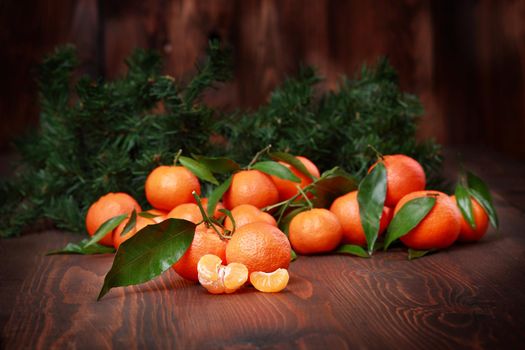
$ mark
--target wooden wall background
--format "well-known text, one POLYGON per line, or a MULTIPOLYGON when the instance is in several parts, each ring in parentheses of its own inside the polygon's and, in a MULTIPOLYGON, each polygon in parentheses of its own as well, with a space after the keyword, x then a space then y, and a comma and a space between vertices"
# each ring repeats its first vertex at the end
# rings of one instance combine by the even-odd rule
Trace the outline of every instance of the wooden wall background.
POLYGON ((0 148, 4 149, 14 136, 37 124, 38 106, 32 68, 58 43, 72 42, 77 45, 83 64, 83 70, 91 74, 113 78, 125 72, 124 59, 136 46, 159 49, 165 57, 167 73, 180 78, 191 74, 196 60, 202 57, 209 37, 218 37, 234 46, 235 80, 207 96, 209 103, 223 108, 254 107, 264 102, 270 91, 288 75, 294 73, 300 62, 316 65, 325 77, 324 88, 334 88, 341 73, 351 75, 365 62, 374 62, 379 55, 387 55, 400 74, 403 89, 419 95, 427 109, 418 133, 420 138, 433 137, 445 144, 466 144, 491 148, 525 158, 525 0, 439 0, 373 0, 369 1, 349 0, 134 0, 125 2, 113 0, 30 1, 0 0, 0 118, 0 148))

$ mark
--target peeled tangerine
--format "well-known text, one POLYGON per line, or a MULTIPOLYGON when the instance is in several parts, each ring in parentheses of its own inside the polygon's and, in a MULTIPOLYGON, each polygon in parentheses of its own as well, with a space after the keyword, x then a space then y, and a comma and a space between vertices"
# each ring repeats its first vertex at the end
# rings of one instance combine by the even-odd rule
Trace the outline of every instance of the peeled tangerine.
POLYGON ((279 292, 284 289, 287 285, 289 281, 289 275, 287 269, 280 268, 270 273, 260 272, 254 272, 250 274, 250 281, 253 286, 258 290, 262 292, 279 292))
POLYGON ((197 265, 198 275, 198 279, 201 285, 206 288, 209 292, 213 294, 232 293, 244 285, 248 279, 248 270, 246 266, 240 263, 231 263, 226 266, 222 265, 222 261, 218 256, 211 254, 207 254, 202 256, 197 265))

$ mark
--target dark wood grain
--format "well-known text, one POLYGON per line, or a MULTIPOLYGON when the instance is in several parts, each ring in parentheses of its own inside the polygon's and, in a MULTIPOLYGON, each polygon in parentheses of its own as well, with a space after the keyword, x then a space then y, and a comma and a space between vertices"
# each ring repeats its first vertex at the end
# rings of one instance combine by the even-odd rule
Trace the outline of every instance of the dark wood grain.
MULTIPOLYGON (((170 270, 158 279, 139 286, 114 289, 98 303, 96 297, 113 256, 44 256, 44 252, 80 238, 75 235, 53 231, 0 241, 0 343, 5 349, 36 348, 180 348, 184 349, 321 348, 347 349, 358 348, 446 349, 455 348, 521 348, 525 337, 525 238, 523 234, 525 204, 523 192, 512 192, 510 184, 519 184, 523 190, 524 167, 516 167, 514 160, 492 153, 463 149, 462 154, 466 166, 476 171, 491 184, 501 223, 501 233, 490 230, 486 237, 476 244, 459 244, 447 250, 413 261, 407 261, 405 252, 400 249, 387 253, 378 253, 371 259, 337 255, 301 257, 290 266, 291 279, 287 290, 277 294, 262 294, 249 287, 233 295, 210 295, 200 286, 183 280, 170 270)), ((454 159, 457 150, 449 151, 446 165, 449 177, 456 173, 457 163, 454 159)))
POLYGON ((400 74, 400 82, 403 89, 420 96, 426 110, 418 132, 420 138, 434 137, 444 144, 486 145, 509 154, 525 157, 525 69, 525 1, 457 0, 401 0, 394 2, 387 0, 362 1, 350 0, 243 0, 174 0, 124 1, 73 0, 64 4, 42 0, 27 2, 5 0, 0 3, 0 73, 4 80, 0 87, 0 149, 4 148, 15 136, 36 125, 38 120, 38 104, 33 72, 36 64, 56 45, 71 42, 77 45, 83 65, 81 71, 111 79, 126 73, 125 59, 136 46, 157 49, 164 55, 166 72, 184 81, 193 74, 196 60, 203 59, 209 38, 218 38, 232 46, 235 64, 234 80, 205 96, 208 103, 224 110, 239 108, 254 108, 265 102, 273 88, 298 69, 300 64, 311 64, 319 67, 319 73, 326 77, 320 89, 334 89, 341 74, 354 75, 363 63, 373 63, 380 55, 387 55, 400 74))

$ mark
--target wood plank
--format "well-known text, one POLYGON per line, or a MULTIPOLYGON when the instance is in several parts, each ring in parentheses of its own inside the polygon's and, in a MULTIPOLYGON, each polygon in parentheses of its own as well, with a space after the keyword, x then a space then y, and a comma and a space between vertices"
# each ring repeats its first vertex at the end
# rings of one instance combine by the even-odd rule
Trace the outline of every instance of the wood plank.
POLYGON ((184 281, 170 270, 160 278, 140 286, 114 289, 101 301, 96 303, 96 296, 112 260, 112 256, 43 256, 47 250, 59 247, 79 236, 53 231, 0 241, 1 343, 7 349, 30 348, 103 348, 120 347, 143 348, 247 348, 266 347, 289 348, 316 348, 330 346, 338 349, 359 347, 376 348, 392 347, 407 348, 486 348, 504 345, 516 349, 525 338, 525 292, 520 286, 525 285, 525 238, 521 233, 525 220, 521 211, 496 195, 502 228, 500 236, 492 230, 480 243, 459 245, 448 250, 411 262, 406 260, 406 253, 400 250, 387 254, 379 253, 371 259, 332 255, 300 258, 291 265, 291 283, 282 294, 263 294, 249 288, 232 295, 209 295, 200 286, 184 281))

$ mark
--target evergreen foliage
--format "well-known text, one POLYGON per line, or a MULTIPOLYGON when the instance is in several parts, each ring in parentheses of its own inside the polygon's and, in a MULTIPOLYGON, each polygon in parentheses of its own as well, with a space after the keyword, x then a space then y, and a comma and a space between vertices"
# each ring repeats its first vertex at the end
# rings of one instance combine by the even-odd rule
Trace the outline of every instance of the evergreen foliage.
POLYGON ((274 150, 306 155, 324 171, 338 165, 360 178, 377 156, 368 145, 372 145, 384 154, 403 153, 413 156, 423 164, 432 184, 438 183, 441 160, 438 147, 434 142, 417 143, 415 139, 416 121, 422 110, 417 98, 399 91, 396 73, 383 59, 372 69, 364 67, 358 79, 342 81, 339 91, 319 95, 314 88, 320 79, 313 68, 302 68, 296 77, 289 79, 273 92, 268 103, 253 112, 239 112, 217 118, 217 112, 203 104, 199 96, 216 82, 229 79, 231 73, 229 55, 215 42, 210 42, 207 59, 197 68, 197 73, 190 82, 183 84, 169 76, 161 76, 162 64, 159 54, 137 49, 127 61, 128 73, 123 78, 109 82, 83 77, 73 84, 72 77, 77 63, 74 48, 70 46, 59 48, 42 63, 38 76, 41 112, 40 129, 16 143, 22 157, 14 177, 0 183, 0 236, 18 235, 23 228, 40 219, 50 219, 58 228, 78 232, 84 232, 84 217, 90 204, 105 193, 120 191, 130 193, 145 208, 144 184, 147 174, 158 165, 172 163, 177 150, 182 149, 185 154, 225 155, 245 164, 259 150, 271 143, 274 150), (224 146, 209 143, 210 134, 223 134, 229 142, 224 146))

